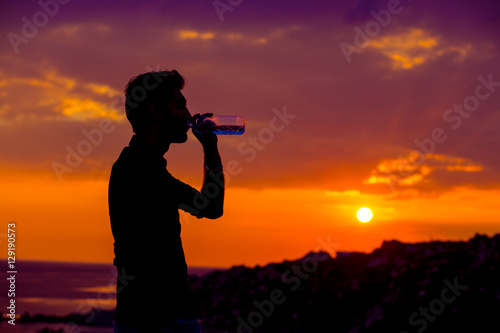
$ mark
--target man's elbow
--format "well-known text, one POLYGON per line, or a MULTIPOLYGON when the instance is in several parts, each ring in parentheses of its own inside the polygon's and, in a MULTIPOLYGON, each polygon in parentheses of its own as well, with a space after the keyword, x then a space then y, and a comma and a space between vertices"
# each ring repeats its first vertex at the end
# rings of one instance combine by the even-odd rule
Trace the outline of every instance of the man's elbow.
POLYGON ((219 208, 221 209, 217 209, 209 211, 204 214, 206 218, 211 219, 217 219, 223 216, 223 208, 219 208))

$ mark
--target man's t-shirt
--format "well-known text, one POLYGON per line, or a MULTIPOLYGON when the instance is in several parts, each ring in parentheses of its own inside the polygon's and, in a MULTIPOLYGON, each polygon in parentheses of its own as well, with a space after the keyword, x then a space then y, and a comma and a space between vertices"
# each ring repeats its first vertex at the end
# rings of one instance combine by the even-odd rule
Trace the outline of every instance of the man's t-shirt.
POLYGON ((179 206, 192 207, 195 199, 200 192, 173 177, 166 169, 166 160, 154 152, 145 144, 141 142, 134 136, 130 142, 129 147, 125 147, 112 168, 109 185, 109 211, 112 231, 115 242, 114 247, 115 257, 113 263, 118 268, 117 289, 117 301, 115 322, 128 327, 161 326, 170 319, 182 318, 189 319, 199 318, 202 313, 194 296, 187 284, 187 267, 180 235, 181 228, 178 210, 179 206))

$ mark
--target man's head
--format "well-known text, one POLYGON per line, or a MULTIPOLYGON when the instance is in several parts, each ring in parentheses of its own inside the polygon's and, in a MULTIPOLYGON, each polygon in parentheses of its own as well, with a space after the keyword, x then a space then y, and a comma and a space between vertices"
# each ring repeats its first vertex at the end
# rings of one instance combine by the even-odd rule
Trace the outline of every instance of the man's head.
POLYGON ((175 70, 167 71, 150 72, 139 75, 131 79, 127 85, 125 90, 126 102, 126 115, 132 126, 134 132, 139 135, 144 135, 151 131, 159 132, 160 138, 169 142, 185 142, 187 139, 187 122, 191 117, 186 105, 186 100, 180 91, 184 86, 184 78, 175 70))

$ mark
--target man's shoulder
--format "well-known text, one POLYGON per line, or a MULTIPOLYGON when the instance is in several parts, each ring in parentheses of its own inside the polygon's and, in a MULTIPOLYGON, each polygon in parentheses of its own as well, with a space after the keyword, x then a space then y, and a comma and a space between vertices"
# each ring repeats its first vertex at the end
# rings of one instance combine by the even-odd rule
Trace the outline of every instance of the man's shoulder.
POLYGON ((147 173, 147 168, 140 157, 128 146, 122 149, 122 151, 116 160, 113 164, 111 171, 111 176, 116 175, 123 174, 129 176, 140 173, 142 174, 147 173))
POLYGON ((130 151, 130 146, 129 148, 128 146, 123 148, 120 154, 116 160, 113 165, 113 169, 124 167, 133 163, 135 161, 134 160, 130 151))

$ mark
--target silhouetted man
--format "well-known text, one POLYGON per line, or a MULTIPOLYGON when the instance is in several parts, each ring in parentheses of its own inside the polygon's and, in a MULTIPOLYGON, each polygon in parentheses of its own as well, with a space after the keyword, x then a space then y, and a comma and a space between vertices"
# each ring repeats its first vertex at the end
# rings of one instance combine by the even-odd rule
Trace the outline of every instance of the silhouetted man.
POLYGON ((109 211, 114 243, 114 265, 118 268, 117 287, 117 300, 114 332, 201 332, 198 319, 203 315, 187 283, 187 268, 180 235, 179 208, 184 210, 199 218, 204 217, 214 219, 223 215, 224 179, 221 161, 217 146, 217 135, 210 133, 193 133, 203 146, 205 170, 203 188, 199 191, 173 177, 166 169, 166 161, 163 157, 172 143, 183 143, 187 141, 188 121, 199 119, 199 114, 192 118, 186 106, 186 100, 181 92, 185 81, 177 71, 173 71, 151 72, 140 75, 130 80, 126 88, 126 114, 134 132, 129 146, 125 147, 112 168, 109 185, 109 211))

